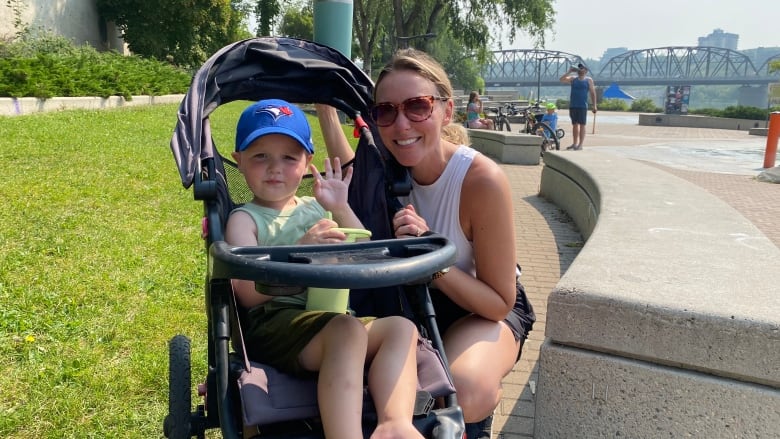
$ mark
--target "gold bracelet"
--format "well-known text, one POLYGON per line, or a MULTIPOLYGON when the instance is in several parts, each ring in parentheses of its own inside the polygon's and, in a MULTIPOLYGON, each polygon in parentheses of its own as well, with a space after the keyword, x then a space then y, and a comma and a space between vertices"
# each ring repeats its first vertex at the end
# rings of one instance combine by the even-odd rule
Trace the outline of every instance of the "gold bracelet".
POLYGON ((450 268, 448 267, 444 269, 437 272, 433 274, 431 279, 434 280, 438 279, 442 277, 449 272, 450 268))

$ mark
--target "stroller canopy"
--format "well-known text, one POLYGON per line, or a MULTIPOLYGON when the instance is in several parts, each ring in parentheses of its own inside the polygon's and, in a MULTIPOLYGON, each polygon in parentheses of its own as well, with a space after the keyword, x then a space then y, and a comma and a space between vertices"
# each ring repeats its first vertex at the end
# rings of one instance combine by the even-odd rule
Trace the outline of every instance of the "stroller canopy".
POLYGON ((356 113, 367 114, 372 102, 373 83, 367 75, 339 52, 326 46, 308 41, 290 38, 265 37, 244 40, 225 47, 208 59, 194 76, 191 85, 178 110, 176 127, 170 145, 179 170, 183 187, 188 188, 192 185, 201 160, 214 157, 215 152, 208 117, 219 105, 236 100, 246 100, 255 101, 270 98, 278 98, 297 103, 322 103, 334 106, 354 118, 356 113))

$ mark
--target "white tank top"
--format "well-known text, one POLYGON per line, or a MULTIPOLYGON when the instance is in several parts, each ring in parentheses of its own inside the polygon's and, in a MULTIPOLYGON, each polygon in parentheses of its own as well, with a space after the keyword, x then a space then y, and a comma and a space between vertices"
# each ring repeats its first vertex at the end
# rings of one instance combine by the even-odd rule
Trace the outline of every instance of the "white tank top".
POLYGON ((476 276, 472 243, 467 239, 462 230, 459 217, 462 184, 466 174, 475 156, 480 153, 471 148, 461 144, 448 162, 442 175, 431 185, 420 185, 413 181, 411 194, 407 197, 399 197, 399 201, 404 205, 412 204, 419 215, 425 219, 430 230, 445 236, 454 243, 457 249, 457 258, 455 266, 461 270, 476 276))

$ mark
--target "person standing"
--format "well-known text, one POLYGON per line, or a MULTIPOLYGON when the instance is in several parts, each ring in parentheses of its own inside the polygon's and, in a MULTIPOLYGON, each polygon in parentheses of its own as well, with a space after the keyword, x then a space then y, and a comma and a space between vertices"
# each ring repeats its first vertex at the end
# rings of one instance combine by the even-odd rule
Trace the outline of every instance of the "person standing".
POLYGON ((560 81, 571 85, 569 111, 572 124, 572 132, 573 144, 565 149, 569 150, 581 150, 583 145, 586 132, 588 101, 588 96, 590 95, 594 116, 597 111, 596 94, 593 79, 587 75, 588 69, 584 64, 580 63, 577 67, 570 68, 568 72, 561 76, 560 81))

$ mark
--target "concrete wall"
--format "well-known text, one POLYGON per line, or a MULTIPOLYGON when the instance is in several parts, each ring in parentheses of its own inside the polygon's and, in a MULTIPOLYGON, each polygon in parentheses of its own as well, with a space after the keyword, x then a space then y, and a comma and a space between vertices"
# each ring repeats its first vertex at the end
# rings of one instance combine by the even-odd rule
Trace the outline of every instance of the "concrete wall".
POLYGON ((0 116, 17 116, 43 112, 80 109, 85 110, 94 110, 143 105, 180 103, 185 95, 164 95, 162 96, 133 96, 132 100, 127 100, 120 96, 112 96, 108 98, 92 97, 56 97, 48 99, 29 98, 0 98, 0 116))
POLYGON ((548 298, 545 342, 540 349, 534 438, 615 437, 777 438, 780 426, 780 271, 771 269, 780 259, 780 249, 732 207, 695 184, 639 162, 590 151, 574 153, 546 152, 539 194, 568 212, 588 241, 548 298))
POLYGON ((506 164, 537 165, 540 163, 541 143, 541 138, 535 135, 480 129, 467 129, 473 148, 488 156, 506 164))
POLYGON ((88 44, 100 50, 115 50, 125 53, 124 44, 115 25, 103 23, 99 16, 95 0, 20 0, 15 2, 15 6, 9 7, 5 1, 0 5, 0 38, 9 38, 22 29, 14 29, 14 22, 17 16, 14 8, 18 8, 23 25, 34 29, 45 29, 72 40, 79 45, 88 44))
POLYGON ((724 118, 695 115, 650 114, 640 114, 638 124, 645 126, 651 126, 655 125, 662 126, 687 127, 737 130, 748 131, 752 128, 767 128, 768 121, 761 121, 745 119, 724 118))

